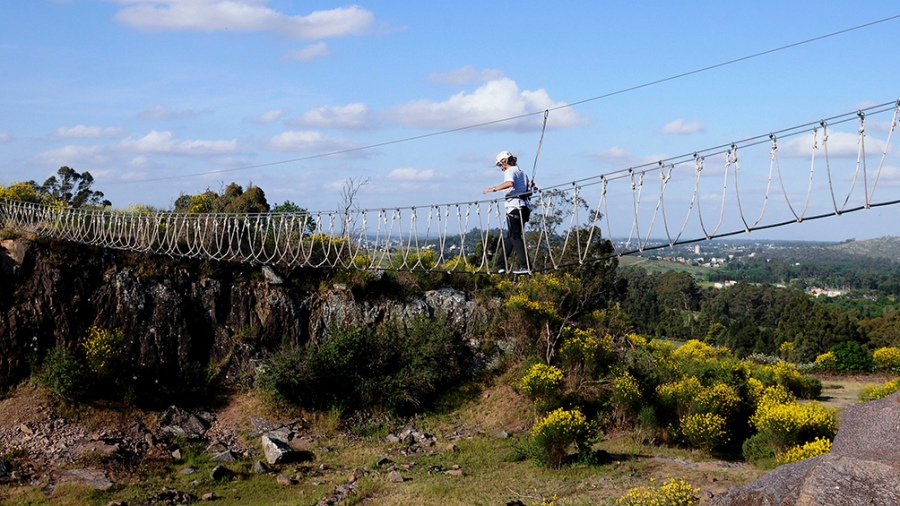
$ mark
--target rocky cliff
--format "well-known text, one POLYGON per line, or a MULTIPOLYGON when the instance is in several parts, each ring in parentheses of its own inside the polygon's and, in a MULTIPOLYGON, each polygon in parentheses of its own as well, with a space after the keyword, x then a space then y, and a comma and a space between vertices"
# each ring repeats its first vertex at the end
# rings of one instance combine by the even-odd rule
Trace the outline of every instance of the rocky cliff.
POLYGON ((230 264, 213 264, 86 247, 69 243, 7 239, 0 242, 0 390, 14 384, 29 373, 28 361, 57 345, 74 347, 90 326, 124 331, 123 353, 129 372, 140 382, 177 382, 187 369, 212 366, 226 383, 246 378, 262 358, 285 343, 301 343, 326 339, 332 325, 376 326, 392 318, 445 316, 448 323, 465 338, 474 338, 490 319, 492 312, 469 299, 464 292, 448 289, 412 293, 376 276, 361 290, 332 282, 320 271, 277 272, 267 267, 230 264))

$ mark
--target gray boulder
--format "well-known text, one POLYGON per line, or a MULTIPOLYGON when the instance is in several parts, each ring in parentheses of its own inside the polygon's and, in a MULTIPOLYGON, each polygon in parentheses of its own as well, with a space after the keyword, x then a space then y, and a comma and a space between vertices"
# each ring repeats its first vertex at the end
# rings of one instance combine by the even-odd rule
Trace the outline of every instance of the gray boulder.
POLYGON ((849 406, 843 412, 841 425, 829 454, 781 466, 749 484, 716 496, 707 504, 714 506, 852 506, 860 505, 889 506, 900 504, 900 414, 899 392, 883 399, 849 406))
POLYGON ((262 449, 268 463, 272 465, 280 463, 289 460, 294 451, 289 444, 283 441, 269 435, 263 435, 261 438, 262 449))

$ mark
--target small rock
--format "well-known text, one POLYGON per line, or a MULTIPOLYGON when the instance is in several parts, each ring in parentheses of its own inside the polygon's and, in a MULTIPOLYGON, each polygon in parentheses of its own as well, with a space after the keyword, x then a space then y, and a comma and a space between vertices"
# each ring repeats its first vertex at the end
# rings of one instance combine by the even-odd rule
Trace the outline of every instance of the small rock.
POLYGON ((212 462, 227 463, 234 462, 237 460, 237 456, 230 450, 225 451, 217 454, 210 458, 212 462))
POLYGON ((394 462, 387 457, 380 457, 376 462, 376 467, 382 467, 393 463, 394 462))
POLYGON ((458 450, 457 446, 456 445, 452 443, 448 443, 444 448, 445 451, 452 452, 457 452, 458 450))
POLYGON ((399 471, 391 471, 388 475, 388 480, 392 482, 402 482, 404 481, 404 477, 402 475, 399 471))
POLYGON ((217 498, 214 493, 210 492, 206 493, 201 496, 201 499, 205 501, 211 501, 216 499, 217 498))
POLYGON ((254 464, 252 468, 253 472, 259 474, 265 474, 270 472, 270 468, 266 464, 261 461, 257 460, 254 464))
POLYGON ((229 450, 227 446, 219 442, 214 442, 206 448, 206 452, 213 455, 217 455, 229 450))
POLYGON ((81 483, 89 487, 100 490, 108 490, 113 484, 112 482, 104 472, 100 471, 85 469, 73 469, 60 472, 55 476, 57 483, 81 483))
POLYGON ((180 449, 176 449, 170 453, 174 460, 181 460, 182 458, 182 453, 180 449))
POLYGON ((509 437, 509 434, 505 431, 500 431, 497 435, 498 438, 505 439, 509 437))
POLYGON ((291 455, 294 451, 288 444, 283 441, 274 438, 264 434, 261 438, 262 447, 268 464, 275 464, 287 460, 289 455, 291 455))
POLYGON ((459 469, 451 469, 447 471, 444 473, 451 476, 455 476, 459 477, 464 476, 464 474, 463 470, 459 469))
POLYGON ((276 482, 281 485, 292 485, 296 482, 291 478, 283 475, 278 475, 276 478, 276 482))
POLYGON ((233 474, 232 470, 220 465, 216 465, 213 469, 210 474, 210 478, 215 481, 230 479, 233 474))
POLYGON ((183 469, 180 472, 180 474, 185 475, 189 475, 194 473, 195 471, 196 470, 190 467, 188 467, 183 469))

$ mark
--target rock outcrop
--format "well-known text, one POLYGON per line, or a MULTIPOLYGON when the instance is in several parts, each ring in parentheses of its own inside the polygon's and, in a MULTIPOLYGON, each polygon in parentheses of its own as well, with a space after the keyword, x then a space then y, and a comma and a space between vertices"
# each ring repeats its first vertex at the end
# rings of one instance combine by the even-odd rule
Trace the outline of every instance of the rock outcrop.
POLYGON ((900 392, 886 398, 847 407, 843 413, 841 424, 830 453, 779 467, 746 486, 731 490, 712 499, 708 504, 714 506, 891 506, 900 504, 900 402, 900 392))
POLYGON ((473 302, 463 292, 447 288, 401 298, 390 295, 397 288, 377 278, 361 291, 337 284, 325 289, 330 281, 321 271, 286 270, 277 273, 276 268, 167 258, 44 240, 7 239, 0 242, 0 391, 15 384, 28 374, 27 357, 39 355, 58 345, 74 347, 92 324, 105 329, 121 329, 124 337, 121 353, 135 382, 165 387, 185 382, 185 372, 213 366, 223 384, 245 382, 268 355, 288 343, 322 342, 335 325, 376 327, 390 320, 444 316, 448 325, 477 350, 477 330, 484 327, 493 313, 473 302))

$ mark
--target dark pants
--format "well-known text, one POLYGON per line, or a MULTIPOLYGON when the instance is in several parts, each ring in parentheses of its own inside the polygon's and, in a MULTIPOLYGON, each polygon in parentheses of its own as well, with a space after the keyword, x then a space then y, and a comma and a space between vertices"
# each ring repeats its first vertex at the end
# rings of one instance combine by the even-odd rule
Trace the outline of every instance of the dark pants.
POLYGON ((524 224, 527 223, 530 215, 530 209, 524 207, 511 211, 506 216, 507 220, 508 238, 504 250, 504 258, 507 270, 510 268, 510 256, 514 252, 518 258, 520 268, 525 269, 530 269, 524 241, 524 224))

